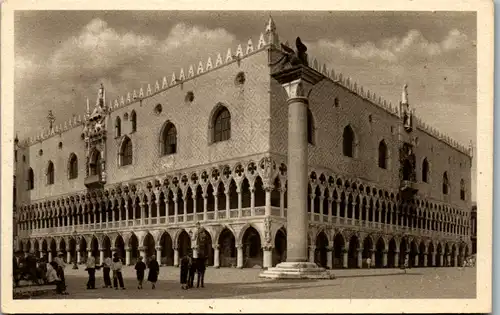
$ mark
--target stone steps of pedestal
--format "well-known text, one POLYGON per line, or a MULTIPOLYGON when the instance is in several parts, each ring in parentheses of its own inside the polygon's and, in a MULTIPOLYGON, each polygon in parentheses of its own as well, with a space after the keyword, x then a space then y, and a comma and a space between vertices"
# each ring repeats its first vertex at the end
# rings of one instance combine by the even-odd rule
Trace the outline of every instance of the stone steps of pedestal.
POLYGON ((323 270, 319 268, 313 269, 308 268, 307 270, 302 269, 276 268, 271 268, 258 275, 262 278, 281 279, 335 279, 335 276, 327 271, 323 270))

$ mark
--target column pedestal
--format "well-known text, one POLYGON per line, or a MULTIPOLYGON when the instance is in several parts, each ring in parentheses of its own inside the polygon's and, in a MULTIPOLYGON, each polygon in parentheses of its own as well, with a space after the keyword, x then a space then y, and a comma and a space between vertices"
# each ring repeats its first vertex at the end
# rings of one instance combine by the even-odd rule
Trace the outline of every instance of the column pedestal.
POLYGON ((271 268, 272 266, 272 247, 268 246, 263 248, 263 267, 266 268, 271 268))
MULTIPOLYGON (((283 86, 287 93, 288 99, 288 165, 293 166, 288 169, 288 177, 287 244, 287 261, 280 264, 261 273, 259 277, 278 279, 302 279, 306 278, 317 279, 329 279, 333 277, 326 269, 318 267, 314 262, 308 262, 307 243, 308 238, 309 220, 307 213, 308 191, 308 130, 307 126, 309 101, 307 97, 312 87, 324 78, 322 74, 302 64, 295 66, 290 65, 287 67, 283 67, 271 76, 283 86)), ((240 265, 240 252, 238 248, 238 265, 240 265)))

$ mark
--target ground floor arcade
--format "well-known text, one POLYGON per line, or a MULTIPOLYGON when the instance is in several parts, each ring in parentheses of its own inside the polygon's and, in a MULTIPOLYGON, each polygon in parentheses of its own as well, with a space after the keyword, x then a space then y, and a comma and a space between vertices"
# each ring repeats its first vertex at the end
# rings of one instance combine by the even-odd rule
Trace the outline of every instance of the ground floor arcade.
MULTIPOLYGON (((59 252, 63 252, 66 262, 84 263, 87 257, 94 256, 99 262, 117 252, 128 265, 134 264, 140 255, 147 259, 155 255, 161 264, 177 266, 181 257, 191 251, 193 255, 206 257, 208 264, 215 267, 236 267, 241 268, 270 267, 286 260, 287 231, 283 224, 276 222, 270 223, 260 222, 225 225, 194 226, 185 228, 169 229, 112 231, 100 233, 53 236, 20 239, 19 247, 40 257, 47 255, 50 261, 59 252)), ((459 266, 470 253, 469 244, 463 242, 437 238, 433 239, 409 235, 377 234, 329 228, 315 228, 310 229, 308 238, 309 248, 309 260, 329 269, 340 268, 370 268, 398 267, 407 259, 411 267, 448 266, 459 266)))

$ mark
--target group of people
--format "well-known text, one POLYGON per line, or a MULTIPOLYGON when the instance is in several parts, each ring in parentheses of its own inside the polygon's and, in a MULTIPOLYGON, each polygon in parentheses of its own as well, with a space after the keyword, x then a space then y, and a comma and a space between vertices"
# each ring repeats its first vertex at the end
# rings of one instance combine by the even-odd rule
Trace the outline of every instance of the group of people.
POLYGON ((203 257, 194 258, 191 251, 182 257, 180 264, 180 276, 181 288, 185 290, 189 289, 194 287, 194 278, 197 274, 197 288, 201 287, 204 288, 204 277, 206 269, 206 259, 203 257))
POLYGON ((67 295, 64 270, 66 266, 63 258, 64 255, 61 251, 51 262, 46 255, 38 260, 33 254, 29 253, 22 257, 15 255, 13 260, 14 278, 15 287, 19 285, 20 280, 25 279, 30 280, 36 284, 55 285, 57 294, 67 295))
POLYGON ((117 253, 113 253, 113 260, 109 257, 105 258, 101 265, 96 265, 95 257, 90 256, 87 260, 85 269, 88 273, 87 289, 89 290, 96 289, 95 284, 95 274, 96 270, 103 268, 104 288, 114 288, 118 291, 118 288, 125 289, 123 280, 122 269, 123 265, 122 260, 117 253), (112 286, 111 280, 110 273, 112 270, 113 284, 112 286))

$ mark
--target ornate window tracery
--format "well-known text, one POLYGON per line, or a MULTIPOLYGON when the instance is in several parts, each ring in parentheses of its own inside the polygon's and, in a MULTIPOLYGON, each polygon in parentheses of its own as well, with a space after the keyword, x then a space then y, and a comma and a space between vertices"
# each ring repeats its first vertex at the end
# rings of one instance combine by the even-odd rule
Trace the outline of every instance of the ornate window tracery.
POLYGON ((213 125, 213 142, 220 142, 228 140, 231 138, 231 116, 229 110, 225 106, 221 106, 217 111, 214 116, 213 125))

